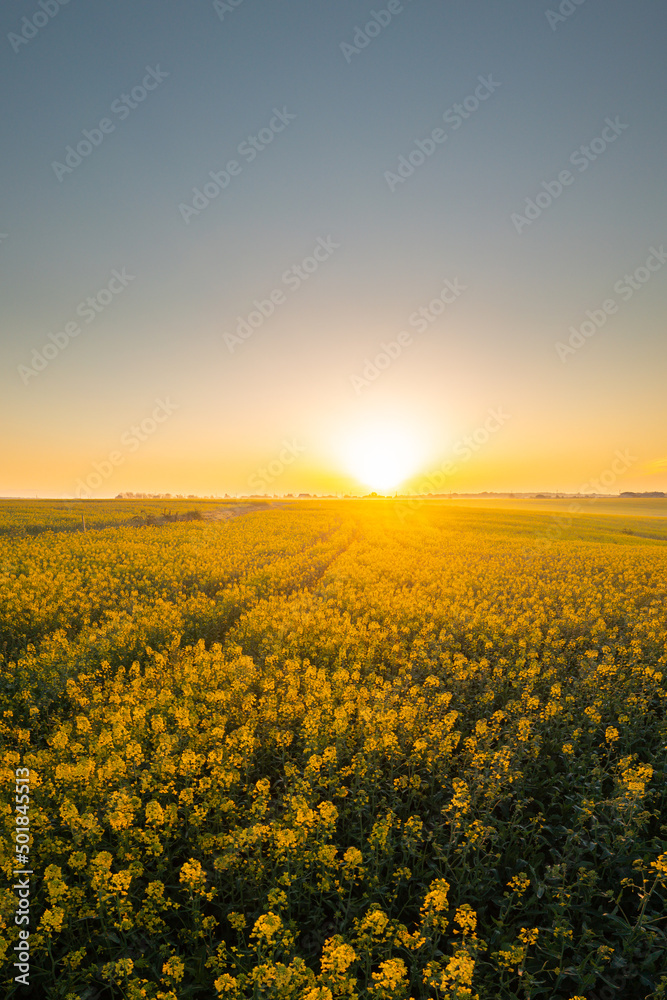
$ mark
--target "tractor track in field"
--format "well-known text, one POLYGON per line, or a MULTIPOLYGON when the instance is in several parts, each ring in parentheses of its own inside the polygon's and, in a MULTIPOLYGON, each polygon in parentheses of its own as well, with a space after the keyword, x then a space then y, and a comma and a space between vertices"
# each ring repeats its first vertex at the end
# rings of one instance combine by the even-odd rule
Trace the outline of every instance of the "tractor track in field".
POLYGON ((224 521, 256 511, 265 511, 271 509, 285 508, 291 505, 287 503, 280 502, 276 503, 238 504, 217 508, 211 511, 202 512, 202 520, 215 521, 224 521))

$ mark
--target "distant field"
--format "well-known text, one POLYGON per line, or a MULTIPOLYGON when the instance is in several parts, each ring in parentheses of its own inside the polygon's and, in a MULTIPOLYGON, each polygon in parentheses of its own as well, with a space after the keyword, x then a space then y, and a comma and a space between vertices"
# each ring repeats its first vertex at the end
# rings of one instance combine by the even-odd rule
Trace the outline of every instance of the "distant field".
MULTIPOLYGON (((478 520, 480 525, 500 523, 514 524, 519 531, 548 529, 556 526, 561 533, 579 536, 590 528, 604 532, 652 535, 667 538, 667 499, 641 500, 491 500, 475 499, 447 500, 431 499, 404 501, 386 501, 397 509, 399 521, 404 521, 423 506, 442 506, 446 509, 462 508, 471 512, 484 510, 492 512, 518 510, 534 516, 524 522, 492 518, 478 520), (574 512, 571 505, 579 505, 580 509, 574 512)), ((145 524, 151 518, 161 518, 165 513, 182 518, 196 510, 207 517, 219 509, 244 507, 250 510, 277 505, 296 504, 300 507, 312 502, 307 500, 233 499, 222 500, 90 500, 80 501, 0 499, 0 533, 22 533, 37 534, 47 530, 82 530, 82 516, 90 528, 114 527, 139 521, 145 524)), ((319 506, 331 504, 330 500, 311 501, 319 506)), ((364 504, 377 504, 385 501, 365 500, 364 504)), ((348 500, 345 505, 355 504, 355 500, 348 500)))
POLYGON ((214 501, 0 502, 0 703, 1 831, 0 946, 7 997, 34 995, 50 1000, 212 1000, 339 1000, 528 1000, 665 997, 667 961, 667 525, 664 502, 604 501, 567 521, 567 501, 379 501, 214 501), (10 969, 17 938, 16 868, 30 870, 31 994, 17 993, 10 969), (30 806, 14 797, 26 768, 30 806))
POLYGON ((508 526, 515 525, 516 530, 547 533, 550 537, 573 538, 596 537, 610 541, 617 535, 658 538, 667 540, 667 499, 651 499, 645 500, 616 498, 599 500, 514 500, 510 499, 488 500, 481 499, 441 500, 426 500, 422 503, 464 509, 473 512, 487 511, 492 523, 499 523, 500 511, 522 511, 528 516, 523 522, 519 519, 509 517, 503 522, 508 526))
POLYGON ((579 507, 581 513, 604 515, 667 517, 667 498, 639 499, 635 498, 583 499, 504 499, 492 500, 484 499, 456 499, 444 501, 448 504, 491 508, 500 507, 511 509, 531 511, 551 511, 566 512, 571 507, 579 507))
POLYGON ((245 501, 229 500, 146 500, 140 499, 118 500, 90 500, 80 501, 0 499, 0 534, 38 534, 44 531, 76 531, 83 530, 84 519, 86 528, 116 527, 136 521, 146 522, 151 518, 161 518, 165 513, 182 518, 195 510, 205 515, 217 509, 246 503, 250 509, 269 502, 260 500, 245 501))

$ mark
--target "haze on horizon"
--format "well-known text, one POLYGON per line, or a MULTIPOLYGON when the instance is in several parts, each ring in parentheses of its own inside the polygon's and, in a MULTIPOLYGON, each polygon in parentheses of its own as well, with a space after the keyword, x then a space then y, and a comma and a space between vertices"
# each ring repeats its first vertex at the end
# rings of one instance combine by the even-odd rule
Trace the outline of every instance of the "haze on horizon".
POLYGON ((211 494, 357 493, 417 489, 430 476, 434 492, 577 492, 599 480, 608 492, 667 490, 665 293, 667 226, 664 113, 666 9, 643 0, 566 2, 382 0, 374 4, 304 0, 263 5, 256 0, 90 4, 6 1, 0 13, 6 149, 0 217, 0 274, 2 325, 0 495, 53 497, 112 496, 124 492, 211 494))

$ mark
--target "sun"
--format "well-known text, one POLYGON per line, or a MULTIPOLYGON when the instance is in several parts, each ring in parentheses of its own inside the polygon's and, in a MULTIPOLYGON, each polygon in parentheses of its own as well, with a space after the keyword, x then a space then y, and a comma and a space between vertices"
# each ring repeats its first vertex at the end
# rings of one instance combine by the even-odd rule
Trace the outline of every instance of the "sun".
POLYGON ((422 440, 414 428, 392 421, 383 420, 349 430, 340 444, 341 457, 345 468, 360 482, 374 491, 385 492, 394 490, 417 472, 424 459, 424 448, 422 440))

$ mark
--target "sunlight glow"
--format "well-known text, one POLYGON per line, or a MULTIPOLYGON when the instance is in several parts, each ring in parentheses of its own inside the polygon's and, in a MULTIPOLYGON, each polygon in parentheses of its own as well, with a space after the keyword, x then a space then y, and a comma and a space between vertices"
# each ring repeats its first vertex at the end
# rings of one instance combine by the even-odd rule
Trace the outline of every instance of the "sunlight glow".
POLYGON ((340 450, 343 463, 348 471, 361 483, 373 490, 382 492, 394 490, 418 470, 425 458, 425 450, 423 442, 416 430, 400 424, 384 420, 350 431, 341 442, 340 450))

